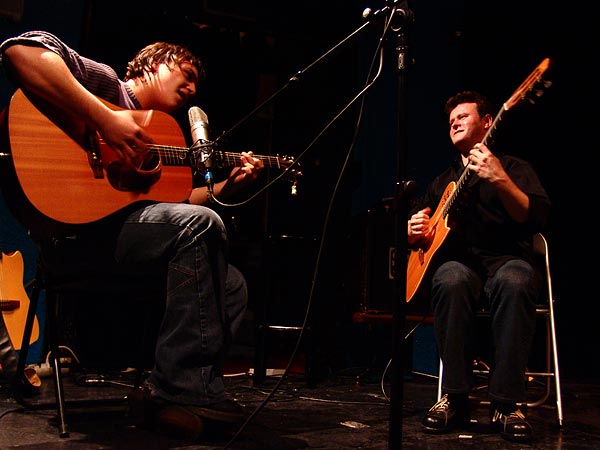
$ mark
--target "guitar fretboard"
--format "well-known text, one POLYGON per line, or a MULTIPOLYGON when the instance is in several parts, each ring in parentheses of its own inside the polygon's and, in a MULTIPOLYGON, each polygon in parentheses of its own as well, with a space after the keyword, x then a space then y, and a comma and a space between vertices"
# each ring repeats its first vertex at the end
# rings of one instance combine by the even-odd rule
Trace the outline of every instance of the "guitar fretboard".
MULTIPOLYGON (((200 159, 199 152, 183 147, 159 145, 153 145, 149 148, 151 154, 160 156, 161 160, 165 165, 176 166, 186 166, 190 165, 190 161, 195 161, 200 159)), ((243 166, 239 153, 232 152, 214 151, 219 165, 227 167, 239 167, 243 166)), ((288 159, 276 156, 256 155, 252 155, 256 158, 260 159, 266 167, 280 169, 284 169, 290 165, 291 161, 288 159)))

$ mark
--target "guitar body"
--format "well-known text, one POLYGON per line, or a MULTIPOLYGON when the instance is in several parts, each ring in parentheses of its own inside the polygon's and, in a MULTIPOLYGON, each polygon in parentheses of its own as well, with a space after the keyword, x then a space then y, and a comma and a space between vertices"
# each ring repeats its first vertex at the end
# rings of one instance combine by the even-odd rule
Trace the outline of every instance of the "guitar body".
MULTIPOLYGON (((7 330, 12 343, 15 350, 21 350, 22 342, 30 302, 23 285, 24 265, 22 256, 19 250, 8 254, 0 253, 0 307, 7 330)), ((39 324, 36 316, 33 326, 30 340, 30 344, 36 341, 39 337, 39 324)))
POLYGON ((419 247, 411 249, 408 259, 407 268, 407 277, 406 284, 407 288, 406 297, 407 302, 413 299, 422 281, 435 254, 442 244, 450 231, 447 221, 447 217, 443 216, 446 203, 456 189, 456 183, 451 181, 446 188, 435 212, 430 218, 430 228, 423 244, 419 247))
MULTIPOLYGON (((16 90, 8 107, 0 112, 0 186, 11 211, 22 224, 38 237, 74 234, 83 225, 96 223, 123 209, 144 203, 161 202, 182 202, 188 199, 193 187, 192 170, 204 170, 203 151, 187 147, 178 124, 171 115, 155 110, 133 110, 134 118, 140 126, 144 127, 153 140, 146 155, 136 168, 122 163, 113 149, 104 142, 97 133, 86 131, 85 124, 71 114, 61 113, 47 103, 36 97, 29 97, 21 90, 16 90)), ((255 158, 261 159, 265 167, 282 170, 295 185, 302 173, 297 169, 298 165, 291 158, 253 154, 255 158)), ((218 167, 239 167, 244 166, 239 154, 212 150, 218 167)), ((112 110, 123 109, 100 99, 112 110)))
MULTIPOLYGON (((84 146, 85 139, 75 140, 35 107, 20 89, 11 99, 8 115, 8 136, 15 177, 28 203, 44 217, 56 222, 70 224, 85 224, 99 220, 134 203, 145 201, 178 202, 188 199, 192 186, 191 168, 183 166, 162 166, 159 179, 144 190, 135 191, 117 190, 110 182, 105 170, 112 150, 97 138, 103 165, 100 178, 95 175, 89 160, 89 149, 84 146)), ((156 143, 185 146, 185 139, 176 121, 170 115, 157 111, 145 111, 143 123, 156 143)))

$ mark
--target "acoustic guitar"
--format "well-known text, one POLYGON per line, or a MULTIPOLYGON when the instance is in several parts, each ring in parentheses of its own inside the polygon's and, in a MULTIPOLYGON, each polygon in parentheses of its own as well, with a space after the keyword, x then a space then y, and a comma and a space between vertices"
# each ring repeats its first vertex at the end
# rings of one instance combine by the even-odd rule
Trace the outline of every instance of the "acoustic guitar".
MULTIPOLYGON (((420 247, 410 248, 407 266, 406 301, 411 301, 417 292, 430 264, 436 253, 443 244, 451 229, 448 223, 448 217, 462 189, 470 178, 471 172, 466 166, 458 179, 448 184, 434 213, 430 218, 429 232, 420 243, 420 247)), ((527 98, 531 99, 529 93, 534 92, 539 96, 542 92, 541 88, 547 87, 551 84, 542 78, 550 65, 550 58, 545 58, 523 82, 504 104, 494 119, 482 142, 487 145, 491 142, 492 135, 496 130, 505 113, 522 101, 527 98)))
MULTIPOLYGON (((30 301, 23 284, 24 268, 23 258, 19 251, 16 251, 8 253, 0 252, 0 308, 10 339, 15 350, 21 350, 22 343, 30 301)), ((31 344, 38 340, 39 336, 39 323, 36 316, 33 326, 29 343, 31 344)))
MULTIPOLYGON (((203 170, 204 150, 186 147, 185 139, 175 119, 168 114, 154 110, 139 110, 134 112, 139 123, 144 126, 156 144, 151 144, 149 152, 137 168, 122 164, 115 153, 96 132, 91 132, 75 117, 67 117, 39 99, 28 96, 20 89, 15 92, 3 114, 4 134, 0 148, 1 183, 9 206, 17 218, 29 228, 36 227, 46 231, 46 226, 87 224, 100 220, 124 208, 140 202, 182 202, 188 198, 192 189, 193 171, 203 170)), ((288 171, 291 178, 301 175, 292 158, 274 156, 254 155, 262 160, 266 167, 288 171)), ((218 168, 241 166, 240 154, 215 150, 218 168)), ((113 110, 122 109, 104 101, 113 110)))

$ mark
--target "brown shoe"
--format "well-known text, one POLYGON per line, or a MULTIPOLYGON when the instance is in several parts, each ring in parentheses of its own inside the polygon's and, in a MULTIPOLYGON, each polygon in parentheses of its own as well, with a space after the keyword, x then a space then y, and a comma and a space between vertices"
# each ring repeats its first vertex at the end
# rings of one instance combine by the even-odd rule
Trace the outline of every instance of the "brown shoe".
POLYGON ((129 404, 129 415, 135 425, 140 427, 159 431, 173 437, 192 440, 197 440, 204 435, 208 424, 213 431, 225 431, 229 425, 242 422, 245 417, 242 407, 234 401, 228 400, 205 406, 183 405, 169 403, 160 399, 151 397, 150 392, 147 388, 133 390, 127 399, 129 404))
POLYGON ((160 432, 172 437, 190 440, 197 440, 203 436, 205 429, 205 425, 202 418, 190 411, 188 407, 179 405, 170 404, 159 407, 154 418, 154 426, 160 432))

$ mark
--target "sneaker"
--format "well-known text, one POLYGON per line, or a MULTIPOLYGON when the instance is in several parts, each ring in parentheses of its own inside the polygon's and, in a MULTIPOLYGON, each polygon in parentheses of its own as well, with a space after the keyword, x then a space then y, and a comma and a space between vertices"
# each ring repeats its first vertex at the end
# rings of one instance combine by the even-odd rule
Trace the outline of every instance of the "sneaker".
POLYGON ((532 440, 533 436, 533 431, 531 426, 527 421, 525 416, 521 410, 515 404, 513 407, 501 408, 493 406, 490 411, 490 425, 493 432, 500 432, 501 437, 508 441, 523 442, 528 442, 532 440))
POLYGON ((467 427, 470 423, 470 414, 467 396, 457 396, 452 399, 445 393, 438 402, 431 407, 425 416, 422 421, 422 430, 427 433, 438 434, 450 432, 454 429, 467 427))

